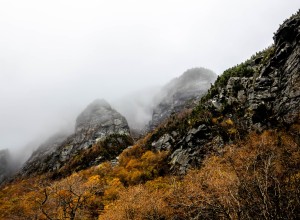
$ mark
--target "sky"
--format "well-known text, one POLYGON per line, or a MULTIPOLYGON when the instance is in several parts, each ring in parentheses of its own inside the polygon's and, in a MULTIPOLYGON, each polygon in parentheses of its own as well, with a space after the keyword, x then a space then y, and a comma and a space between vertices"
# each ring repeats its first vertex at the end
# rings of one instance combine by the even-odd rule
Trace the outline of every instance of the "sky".
POLYGON ((189 68, 198 67, 208 68, 219 74, 226 69, 245 60, 255 53, 271 45, 273 34, 282 22, 300 8, 300 1, 296 0, 168 0, 106 0, 54 0, 48 1, 34 0, 0 0, 0 148, 10 148, 14 153, 35 140, 42 140, 56 131, 73 128, 76 116, 91 102, 97 98, 103 98, 110 102, 120 99, 128 94, 133 94, 148 88, 147 93, 151 96, 150 88, 163 85, 189 68))

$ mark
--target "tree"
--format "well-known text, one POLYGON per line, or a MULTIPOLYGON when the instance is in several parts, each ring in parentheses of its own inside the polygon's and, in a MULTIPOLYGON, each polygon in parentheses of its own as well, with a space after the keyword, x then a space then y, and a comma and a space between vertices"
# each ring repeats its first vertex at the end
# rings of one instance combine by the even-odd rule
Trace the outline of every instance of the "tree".
POLYGON ((75 220, 76 219, 81 219, 88 215, 87 210, 90 205, 94 205, 94 200, 97 198, 96 195, 103 192, 104 188, 101 181, 99 175, 92 176, 86 180, 82 177, 76 173, 68 177, 49 186, 42 189, 41 192, 44 198, 38 201, 40 205, 40 209, 43 214, 48 220, 65 219, 75 220))

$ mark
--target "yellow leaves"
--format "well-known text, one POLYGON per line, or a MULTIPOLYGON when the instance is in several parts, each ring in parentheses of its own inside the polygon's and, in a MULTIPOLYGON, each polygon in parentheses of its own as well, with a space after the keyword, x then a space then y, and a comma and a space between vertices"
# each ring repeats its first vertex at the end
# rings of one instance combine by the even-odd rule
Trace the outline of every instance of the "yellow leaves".
POLYGON ((228 134, 232 135, 237 133, 237 129, 233 128, 229 128, 231 129, 228 129, 228 134))
MULTIPOLYGON (((142 178, 144 175, 146 173, 139 170, 134 170, 134 171, 130 173, 129 178, 130 178, 129 180, 131 181, 128 181, 132 184, 133 183, 135 184, 140 183, 144 180, 142 178)), ((148 177, 149 179, 149 174, 148 177)))
POLYGON ((212 120, 216 122, 216 123, 219 122, 221 123, 219 124, 223 127, 230 127, 234 126, 234 122, 231 120, 233 119, 227 118, 228 119, 221 117, 217 118, 212 120))
POLYGON ((139 161, 136 159, 130 159, 126 166, 125 167, 126 169, 131 170, 137 168, 139 168, 141 165, 140 161, 139 161))
POLYGON ((100 176, 98 175, 94 175, 88 178, 88 183, 91 182, 91 183, 95 182, 99 182, 100 180, 100 176))
POLYGON ((142 149, 138 149, 136 145, 135 147, 125 150, 120 156, 120 161, 119 166, 114 168, 114 174, 121 179, 121 181, 127 184, 135 184, 142 183, 148 180, 155 178, 158 174, 160 169, 164 168, 165 159, 168 155, 168 152, 164 151, 165 152, 158 152, 146 151, 142 149))
POLYGON ((64 190, 60 190, 55 194, 59 197, 63 197, 66 198, 71 196, 72 195, 70 191, 66 190, 62 189, 64 190))
POLYGON ((142 156, 142 158, 141 159, 145 161, 154 161, 156 159, 156 155, 151 151, 146 151, 142 156))
MULTIPOLYGON (((284 132, 266 131, 261 134, 251 133, 248 138, 233 145, 225 146, 220 154, 210 155, 204 160, 200 169, 191 171, 184 177, 159 177, 162 167, 166 165, 166 158, 169 152, 156 152, 148 151, 137 145, 130 149, 126 149, 120 157, 120 165, 114 167, 108 162, 57 181, 43 181, 46 186, 39 185, 37 179, 24 180, 5 188, 0 191, 0 219, 30 219, 34 215, 38 219, 47 219, 41 212, 41 207, 54 218, 63 219, 66 211, 70 211, 78 206, 77 219, 96 219, 100 213, 104 213, 98 219, 172 219, 175 215, 179 219, 192 219, 199 213, 199 219, 220 219, 229 217, 219 213, 225 213, 236 219, 236 210, 246 210, 242 203, 253 202, 247 195, 253 196, 254 203, 260 200, 256 193, 259 193, 265 180, 270 181, 265 185, 270 187, 273 179, 277 181, 272 190, 284 185, 280 190, 293 193, 299 189, 300 175, 299 171, 300 163, 300 150, 295 137, 291 134, 284 132), (201 216, 200 214, 213 212, 220 209, 218 216, 201 216), (48 199, 45 204, 41 205, 45 201, 44 190, 48 193, 48 199), (9 218, 16 215, 20 218, 9 218), (67 204, 68 208, 61 206, 67 204)), ((224 129, 233 135, 236 131, 233 122, 223 118, 217 118, 215 123, 224 122, 224 129)))
POLYGON ((101 182, 100 176, 98 175, 94 175, 90 177, 89 177, 87 181, 87 182, 84 183, 84 186, 87 187, 94 187, 98 186, 101 182))
POLYGON ((145 151, 145 149, 141 146, 138 143, 130 148, 126 149, 120 154, 119 159, 119 164, 122 166, 126 166, 126 165, 132 157, 133 158, 140 158, 145 151))
POLYGON ((300 171, 296 173, 297 174, 292 175, 290 179, 285 181, 291 181, 295 183, 300 183, 300 171))
POLYGON ((110 202, 115 200, 118 199, 120 192, 125 189, 123 185, 120 180, 121 179, 115 178, 114 178, 108 182, 108 185, 105 191, 104 196, 104 200, 108 200, 110 202))
POLYGON ((226 121, 225 119, 225 123, 230 126, 233 126, 234 124, 234 123, 229 117, 226 121))
POLYGON ((121 182, 119 178, 114 178, 108 182, 108 186, 116 188, 123 188, 123 184, 121 182))
POLYGON ((205 183, 210 186, 213 190, 224 190, 224 189, 236 184, 237 178, 235 173, 233 169, 227 161, 224 161, 224 159, 216 156, 212 156, 204 162, 204 166, 202 170, 201 171, 205 177, 205 183))
POLYGON ((147 182, 145 184, 146 187, 151 190, 163 190, 163 189, 167 190, 171 188, 172 187, 171 180, 167 177, 159 177, 155 179, 147 182))
POLYGON ((213 124, 217 124, 218 122, 218 118, 212 118, 212 122, 213 124))
POLYGON ((238 133, 238 131, 235 125, 233 120, 230 118, 225 118, 222 116, 221 116, 217 118, 212 118, 211 121, 214 125, 219 125, 224 129, 225 129, 228 135, 230 136, 237 135, 238 133))
POLYGON ((146 187, 142 185, 137 185, 123 190, 120 194, 120 199, 111 205, 106 207, 104 214, 99 216, 99 220, 110 219, 118 220, 129 219, 170 219, 167 217, 171 217, 169 210, 168 204, 164 200, 164 196, 161 192, 157 191, 151 191, 146 187))

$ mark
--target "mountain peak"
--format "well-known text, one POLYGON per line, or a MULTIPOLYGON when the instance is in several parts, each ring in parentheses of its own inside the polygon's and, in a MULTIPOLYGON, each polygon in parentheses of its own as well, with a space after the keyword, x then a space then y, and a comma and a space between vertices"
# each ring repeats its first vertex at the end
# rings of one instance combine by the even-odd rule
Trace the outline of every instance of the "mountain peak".
POLYGON ((163 87, 159 94, 157 96, 155 102, 155 106, 153 110, 152 120, 149 123, 145 130, 152 130, 156 127, 166 119, 173 113, 177 113, 181 111, 185 108, 189 108, 194 106, 200 99, 210 87, 211 83, 213 83, 218 76, 212 71, 202 67, 200 68, 193 68, 186 71, 180 76, 170 81, 167 85, 163 87))
POLYGON ((72 168, 79 170, 95 164, 103 160, 108 160, 117 156, 123 149, 132 144, 129 128, 126 120, 122 115, 112 108, 108 102, 103 99, 97 99, 87 106, 77 118, 76 122, 75 133, 68 136, 54 136, 51 138, 37 149, 25 164, 21 172, 21 176, 28 176, 32 174, 39 174, 47 172, 72 172, 72 169, 69 169, 70 166, 75 166, 72 168), (101 151, 99 147, 105 140, 108 146, 110 142, 114 142, 113 147, 105 146, 107 149, 101 151), (80 155, 81 160, 77 160, 80 155))
POLYGON ((98 107, 100 107, 111 108, 110 104, 104 99, 96 99, 91 103, 89 104, 87 108, 98 107))
POLYGON ((104 125, 108 123, 110 124, 114 124, 113 120, 120 117, 120 114, 113 109, 112 109, 110 105, 106 100, 102 99, 96 99, 86 107, 82 113, 77 117, 76 122, 75 131, 77 132, 88 127, 93 127, 97 125, 104 125))

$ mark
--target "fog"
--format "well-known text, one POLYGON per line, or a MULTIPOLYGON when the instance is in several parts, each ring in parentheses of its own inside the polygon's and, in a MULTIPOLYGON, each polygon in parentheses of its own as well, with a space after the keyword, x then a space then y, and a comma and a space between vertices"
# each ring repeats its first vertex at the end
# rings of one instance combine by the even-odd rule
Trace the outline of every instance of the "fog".
MULTIPOLYGON (((45 1, 1 0, 0 6, 0 149, 9 148, 14 155, 21 151, 23 156, 30 154, 33 148, 52 134, 61 131, 72 131, 76 116, 91 102, 97 98, 105 98, 109 103, 128 102, 124 97, 132 97, 146 102, 154 95, 153 91, 191 67, 203 67, 211 69, 219 74, 225 69, 243 61, 256 52, 265 48, 271 44, 273 34, 282 22, 299 8, 300 2, 295 0, 246 0, 242 1, 234 0, 223 1, 212 0, 208 1, 202 0, 154 0, 150 1, 130 0, 93 1, 59 0, 45 1), (143 94, 138 99, 136 94, 143 94)), ((123 111, 130 112, 134 105, 124 107, 123 111)), ((148 117, 148 112, 146 116, 141 110, 141 118, 148 117)))
POLYGON ((162 86, 150 87, 145 88, 138 91, 135 91, 130 94, 125 95, 119 99, 115 100, 111 103, 113 107, 119 111, 127 119, 130 129, 133 131, 144 133, 143 132, 149 130, 149 123, 152 118, 153 112, 155 108, 162 102, 167 103, 172 103, 175 96, 179 97, 181 93, 189 94, 190 97, 196 98, 195 92, 197 96, 201 94, 209 89, 211 84, 215 81, 217 77, 216 73, 204 68, 191 68, 184 72, 180 77, 176 77, 171 80, 166 84, 162 86))

